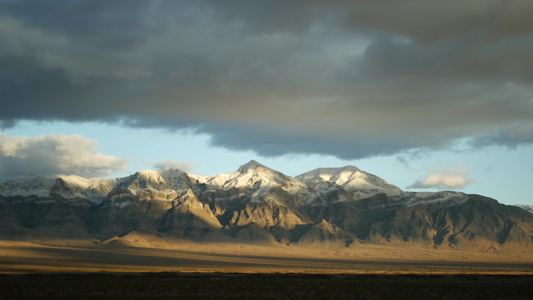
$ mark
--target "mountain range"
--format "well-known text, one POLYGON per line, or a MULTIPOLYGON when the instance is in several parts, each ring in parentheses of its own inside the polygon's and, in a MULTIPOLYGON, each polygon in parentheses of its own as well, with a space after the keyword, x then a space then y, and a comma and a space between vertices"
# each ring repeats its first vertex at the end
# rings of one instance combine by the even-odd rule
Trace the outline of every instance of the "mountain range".
POLYGON ((450 191, 417 193, 404 191, 380 178, 351 166, 340 168, 320 168, 295 177, 290 177, 251 160, 233 173, 210 176, 191 175, 176 169, 161 171, 143 170, 129 176, 115 179, 88 179, 73 175, 51 177, 25 176, 11 177, 0 182, 0 240, 53 239, 82 239, 102 243, 142 246, 141 236, 149 236, 159 239, 176 238, 203 242, 208 241, 259 243, 302 246, 359 247, 369 243, 411 247, 415 246, 487 252, 514 250, 533 252, 533 213, 526 207, 509 206, 487 197, 450 191))

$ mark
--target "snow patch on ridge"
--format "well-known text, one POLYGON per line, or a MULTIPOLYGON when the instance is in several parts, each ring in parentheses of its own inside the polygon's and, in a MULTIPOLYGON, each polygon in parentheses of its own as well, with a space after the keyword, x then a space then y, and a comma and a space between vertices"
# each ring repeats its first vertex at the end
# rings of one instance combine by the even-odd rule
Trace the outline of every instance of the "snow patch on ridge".
POLYGON ((463 203, 469 199, 469 196, 465 194, 460 192, 448 191, 444 191, 442 192, 433 193, 431 192, 427 192, 413 193, 414 197, 407 202, 407 206, 411 206, 423 204, 459 204, 463 203))

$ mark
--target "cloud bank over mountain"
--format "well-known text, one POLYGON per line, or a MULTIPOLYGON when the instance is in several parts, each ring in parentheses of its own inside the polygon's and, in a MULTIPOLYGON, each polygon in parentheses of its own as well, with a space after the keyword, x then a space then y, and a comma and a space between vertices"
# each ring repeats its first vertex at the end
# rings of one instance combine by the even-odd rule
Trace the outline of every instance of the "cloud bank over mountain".
POLYGON ((127 171, 127 164, 129 160, 99 153, 97 147, 97 142, 78 135, 67 136, 63 135, 55 135, 31 137, 10 137, 0 133, 0 176, 11 176, 27 174, 32 174, 44 176, 50 176, 58 174, 62 174, 69 175, 74 174, 90 178, 91 177, 107 176, 119 171, 127 171))
POLYGON ((396 153, 415 148, 442 148, 461 138, 469 138, 473 147, 500 145, 512 147, 533 142, 533 39, 531 35, 533 23, 528 13, 533 9, 531 1, 448 1, 430 4, 426 1, 397 1, 386 5, 372 1, 207 1, 131 1, 120 3, 97 0, 66 4, 58 1, 11 1, 0 4, 0 87, 2 91, 0 121, 2 128, 11 127, 21 120, 119 123, 125 126, 176 130, 187 129, 211 135, 211 144, 235 150, 252 150, 264 156, 276 156, 292 153, 326 154, 349 159, 396 153))

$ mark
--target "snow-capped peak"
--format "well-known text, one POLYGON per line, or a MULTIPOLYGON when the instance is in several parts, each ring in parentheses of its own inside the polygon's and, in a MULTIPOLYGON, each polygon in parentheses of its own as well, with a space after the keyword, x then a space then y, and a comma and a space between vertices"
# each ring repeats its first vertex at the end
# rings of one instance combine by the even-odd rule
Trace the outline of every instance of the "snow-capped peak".
POLYGON ((133 194, 137 194, 140 190, 147 189, 152 189, 157 190, 162 183, 163 185, 164 180, 157 171, 149 170, 141 170, 132 175, 119 179, 118 185, 124 187, 128 188, 133 194))
POLYGON ((364 192, 364 195, 382 192, 389 194, 398 194, 402 192, 399 188, 372 174, 362 171, 356 167, 352 166, 345 166, 347 167, 335 168, 319 168, 309 172, 299 175, 296 178, 317 190, 326 192, 339 186, 340 186, 349 191, 357 191, 364 192))
POLYGON ((162 171, 147 170, 139 171, 132 175, 119 179, 119 185, 128 188, 133 194, 137 194, 143 190, 149 190, 169 192, 173 190, 178 191, 189 190, 189 181, 186 173, 176 169, 170 169, 162 171))
POLYGON ((220 187, 227 189, 232 188, 247 187, 266 188, 275 186, 279 186, 290 189, 293 188, 305 188, 305 185, 291 177, 285 175, 279 172, 269 168, 261 164, 253 160, 241 166, 236 172, 226 174, 222 174, 208 177, 194 176, 194 178, 208 185, 220 187))
POLYGON ((362 182, 367 176, 357 168, 353 166, 346 166, 341 168, 319 168, 309 172, 297 176, 298 179, 304 182, 317 182, 326 181, 333 182, 339 185, 342 185, 348 181, 353 180, 357 178, 362 182))

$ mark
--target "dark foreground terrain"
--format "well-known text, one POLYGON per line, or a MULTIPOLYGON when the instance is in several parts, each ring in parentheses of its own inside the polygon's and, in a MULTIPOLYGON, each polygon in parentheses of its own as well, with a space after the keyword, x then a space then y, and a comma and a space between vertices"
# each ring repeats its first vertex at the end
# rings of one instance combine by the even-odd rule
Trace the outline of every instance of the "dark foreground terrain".
POLYGON ((71 273, 69 274, 50 274, 0 275, 0 299, 180 299, 531 299, 533 292, 533 276, 517 275, 353 275, 337 274, 331 275, 309 274, 243 274, 221 273, 147 273, 135 274, 87 273, 83 274, 71 273))

